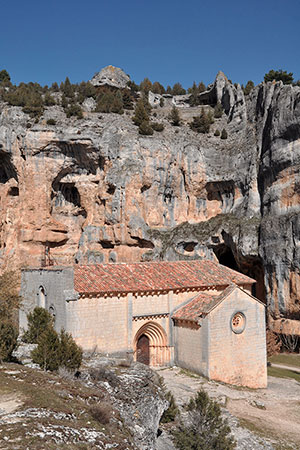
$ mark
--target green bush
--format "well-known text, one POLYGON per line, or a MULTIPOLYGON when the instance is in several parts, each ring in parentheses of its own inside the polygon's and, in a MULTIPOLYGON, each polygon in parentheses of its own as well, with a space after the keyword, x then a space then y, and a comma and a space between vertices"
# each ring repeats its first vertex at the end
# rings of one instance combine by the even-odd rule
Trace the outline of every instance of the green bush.
POLYGON ((22 340, 27 343, 37 343, 40 336, 49 328, 53 327, 53 319, 50 313, 45 309, 41 307, 35 307, 33 311, 27 315, 28 326, 27 330, 23 335, 22 340))
POLYGON ((102 403, 95 405, 91 406, 90 411, 91 414, 94 419, 98 422, 103 425, 108 424, 112 415, 112 408, 110 404, 106 402, 102 402, 102 403))
POLYGON ((254 82, 250 80, 249 80, 246 85, 246 87, 242 90, 244 91, 244 95, 246 95, 246 96, 250 94, 250 93, 253 89, 254 87, 254 82))
POLYGON ((39 365, 43 370, 56 371, 60 367, 74 370, 80 367, 82 359, 82 349, 76 344, 71 335, 63 330, 61 331, 60 335, 56 332, 52 326, 49 326, 39 337, 37 341, 37 347, 33 350, 31 354, 33 362, 39 365))
POLYGON ((65 109, 65 112, 68 118, 69 118, 73 116, 77 117, 78 119, 82 119, 83 117, 83 113, 81 107, 77 103, 73 103, 65 109))
POLYGON ((144 103, 142 99, 140 99, 137 103, 135 109, 135 113, 132 119, 135 125, 139 126, 144 122, 149 122, 149 116, 145 108, 144 103))
POLYGON ((226 130, 223 128, 221 134, 221 139, 227 139, 228 135, 226 130))
POLYGON ((122 105, 124 109, 129 110, 133 110, 133 97, 129 90, 128 89, 124 89, 122 92, 122 99, 123 105, 122 105))
POLYGON ((15 272, 9 271, 0 276, 0 361, 8 361, 11 359, 12 353, 17 347, 18 330, 17 323, 18 325, 17 314, 20 304, 20 297, 18 294, 18 278, 15 272))
POLYGON ((214 110, 214 118, 221 118, 223 114, 223 108, 220 102, 219 102, 215 105, 214 110))
POLYGON ((167 410, 165 411, 164 412, 161 418, 160 423, 166 423, 173 422, 175 419, 178 413, 178 408, 176 404, 175 399, 173 395, 169 390, 166 394, 166 398, 169 402, 169 406, 167 410))
POLYGON ((143 121, 139 126, 139 134, 144 135, 153 135, 153 130, 149 122, 150 121, 143 121))
POLYGON ((163 107, 165 103, 164 100, 164 99, 165 98, 161 97, 159 103, 160 107, 163 107))
POLYGON ((54 106, 56 103, 55 99, 51 96, 49 92, 48 91, 45 95, 44 100, 44 105, 47 106, 54 106))
POLYGON ((3 83, 10 82, 10 76, 8 72, 5 69, 0 71, 0 83, 5 82, 3 83))
POLYGON ((214 135, 215 136, 217 137, 220 136, 220 131, 217 129, 216 128, 214 135))
POLYGON ((293 73, 287 73, 287 71, 284 71, 281 69, 277 71, 271 70, 267 73, 265 74, 264 79, 265 82, 272 81, 281 81, 285 84, 292 84, 294 80, 293 75, 293 73))
POLYGON ((124 110, 123 109, 123 104, 122 95, 119 91, 115 91, 111 90, 108 88, 103 88, 98 95, 97 99, 96 112, 107 113, 114 113, 123 114, 124 110))
POLYGON ((14 326, 12 322, 6 321, 1 321, 0 324, 0 362, 5 361, 10 361, 12 357, 12 353, 17 347, 18 331, 16 326, 14 326))
POLYGON ((151 126, 154 131, 161 132, 164 130, 164 125, 161 123, 156 122, 152 122, 151 125, 151 126))
POLYGON ((180 126, 181 119, 180 116, 178 109, 174 106, 172 108, 171 112, 169 116, 169 120, 170 120, 172 125, 175 126, 180 126))
POLYGON ((31 352, 32 361, 40 366, 44 370, 54 371, 59 369, 60 364, 60 345, 58 333, 52 327, 48 327, 38 338, 37 342, 38 344, 36 348, 31 352))
POLYGON ((52 125, 52 126, 56 125, 56 121, 54 119, 50 118, 51 119, 48 119, 46 123, 48 124, 46 125, 52 125))
POLYGON ((212 114, 210 112, 206 113, 202 107, 202 111, 199 116, 195 116, 190 124, 190 128, 194 131, 200 133, 209 133, 210 129, 210 126, 213 122, 212 114))
POLYGON ((60 361, 59 366, 68 369, 74 370, 80 367, 82 359, 82 350, 76 343, 72 337, 70 333, 68 333, 61 329, 60 338, 60 353, 59 357, 60 361))
POLYGON ((195 397, 191 399, 187 406, 189 418, 189 425, 186 426, 181 423, 177 430, 172 432, 175 445, 179 450, 233 450, 236 446, 235 439, 230 435, 231 431, 226 421, 222 418, 220 406, 214 400, 210 399, 205 391, 199 390, 195 397))

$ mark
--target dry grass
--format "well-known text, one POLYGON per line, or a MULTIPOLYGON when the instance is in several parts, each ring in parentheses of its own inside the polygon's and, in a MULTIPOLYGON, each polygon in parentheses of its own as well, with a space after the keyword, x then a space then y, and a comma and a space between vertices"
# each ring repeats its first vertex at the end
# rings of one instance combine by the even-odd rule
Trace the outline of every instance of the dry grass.
MULTIPOLYGON (((0 367, 0 405, 6 395, 21 399, 17 411, 24 411, 30 408, 37 410, 45 410, 51 414, 47 417, 23 417, 11 423, 7 422, 1 425, 0 434, 0 449, 7 449, 7 441, 14 450, 28 448, 33 450, 54 449, 58 447, 52 437, 46 436, 42 439, 39 434, 42 426, 51 427, 65 427, 78 430, 79 434, 81 429, 94 430, 105 434, 102 442, 113 443, 119 443, 118 448, 123 448, 124 436, 129 437, 125 429, 120 430, 116 421, 110 421, 111 417, 116 415, 103 388, 94 386, 87 387, 80 380, 62 377, 58 374, 41 371, 15 364, 5 364, 0 367), (55 413, 62 413, 66 415, 60 418, 55 413)), ((65 446, 62 442, 59 448, 76 449, 91 449, 96 447, 91 444, 70 441, 65 446)), ((0 417, 5 420, 5 415, 0 417)))
POLYGON ((290 378, 294 379, 298 382, 300 383, 300 373, 292 370, 275 367, 268 367, 268 376, 271 376, 279 378, 290 378))
POLYGON ((269 357, 268 360, 272 363, 274 363, 281 364, 289 366, 298 367, 300 368, 300 354, 288 353, 282 353, 269 357))

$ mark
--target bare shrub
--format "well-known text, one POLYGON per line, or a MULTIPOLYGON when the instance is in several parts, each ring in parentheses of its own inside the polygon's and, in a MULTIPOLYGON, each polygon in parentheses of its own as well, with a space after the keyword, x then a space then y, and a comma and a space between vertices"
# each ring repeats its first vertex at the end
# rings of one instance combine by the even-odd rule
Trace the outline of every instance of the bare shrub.
POLYGON ((282 334, 280 335, 282 343, 282 344, 286 349, 286 350, 290 352, 294 352, 296 350, 298 343, 299 337, 298 335, 286 334, 282 334))
POLYGON ((89 371, 92 380, 96 381, 106 381, 112 386, 117 386, 118 384, 118 377, 111 371, 103 367, 101 368, 94 368, 89 371))
POLYGON ((94 419, 98 422, 104 425, 109 423, 112 413, 112 408, 110 404, 106 402, 105 402, 91 406, 90 411, 91 414, 94 419))
POLYGON ((267 352, 267 356, 269 357, 276 354, 280 353, 281 347, 282 347, 282 343, 279 335, 268 328, 266 332, 267 352))

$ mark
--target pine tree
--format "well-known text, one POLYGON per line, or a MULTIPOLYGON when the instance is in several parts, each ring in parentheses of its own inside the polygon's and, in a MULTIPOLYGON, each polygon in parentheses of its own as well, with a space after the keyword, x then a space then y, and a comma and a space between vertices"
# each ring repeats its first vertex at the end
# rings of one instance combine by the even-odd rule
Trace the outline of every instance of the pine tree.
POLYGON ((211 113, 207 114, 206 113, 202 107, 202 109, 201 113, 199 116, 195 116, 192 121, 190 125, 190 128, 194 131, 198 132, 199 133, 209 133, 210 129, 210 124, 211 126, 212 120, 211 113))
POLYGON ((139 134, 144 135, 153 135, 153 130, 149 122, 150 121, 143 121, 139 126, 139 134))
POLYGON ((214 118, 221 118, 223 114, 223 108, 220 102, 219 102, 215 105, 214 110, 214 118))
POLYGON ((176 447, 180 450, 195 450, 199 449, 212 450, 233 450, 236 446, 235 441, 231 435, 231 431, 226 420, 223 419, 220 407, 214 400, 210 399, 206 392, 202 390, 197 392, 196 396, 190 400, 187 406, 189 418, 189 425, 185 426, 181 423, 178 429, 173 432, 176 447))
POLYGON ((149 122, 149 115, 148 115, 144 105, 144 103, 142 99, 140 99, 137 103, 135 109, 135 113, 132 119, 135 125, 139 126, 144 122, 149 122))
POLYGON ((182 95, 186 94, 186 91, 178 81, 177 83, 175 83, 172 89, 172 94, 175 95, 182 95))
POLYGON ((223 128, 221 134, 221 139, 227 139, 228 135, 226 130, 227 129, 223 128))
POLYGON ((59 360, 60 358, 59 365, 60 367, 64 367, 68 369, 77 369, 80 367, 82 359, 82 350, 76 343, 72 337, 70 333, 68 333, 64 330, 61 330, 60 337, 59 360))
POLYGON ((203 82, 202 80, 198 85, 198 93, 204 92, 206 89, 206 87, 204 83, 203 82))
POLYGON ((254 82, 250 80, 249 80, 246 85, 246 86, 243 90, 245 95, 249 95, 252 90, 253 90, 254 86, 254 82))
POLYGON ((33 350, 31 354, 33 362, 37 364, 44 370, 49 370, 51 371, 58 370, 60 363, 60 346, 59 337, 56 331, 52 327, 48 327, 46 331, 39 336, 38 341, 38 346, 33 350))
POLYGON ((264 79, 265 82, 272 81, 281 81, 285 84, 292 84, 294 79, 293 77, 293 73, 287 73, 287 71, 284 71, 281 69, 277 71, 271 70, 269 72, 265 74, 264 79))
POLYGON ((175 105, 172 108, 171 112, 169 116, 170 121, 173 126, 180 126, 181 119, 180 116, 179 112, 175 105))
POLYGON ((151 89, 152 91, 152 84, 150 80, 146 77, 140 84, 140 91, 144 92, 144 93, 148 94, 151 89))
POLYGON ((53 319, 50 313, 46 309, 39 307, 35 307, 33 311, 28 314, 27 317, 28 326, 22 338, 24 342, 28 343, 33 344, 37 343, 39 337, 44 333, 46 329, 53 326, 53 319))
POLYGON ((153 83, 151 90, 153 93, 163 95, 165 93, 165 89, 164 88, 160 83, 156 81, 156 82, 153 83))

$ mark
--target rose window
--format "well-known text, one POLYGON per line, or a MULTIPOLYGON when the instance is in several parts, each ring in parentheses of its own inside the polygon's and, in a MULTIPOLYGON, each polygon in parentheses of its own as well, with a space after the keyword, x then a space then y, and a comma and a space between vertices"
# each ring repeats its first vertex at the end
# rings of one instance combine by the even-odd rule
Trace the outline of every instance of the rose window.
POLYGON ((240 312, 238 312, 233 315, 231 319, 231 328, 234 333, 239 334, 243 332, 245 328, 246 323, 246 319, 244 314, 240 312))

